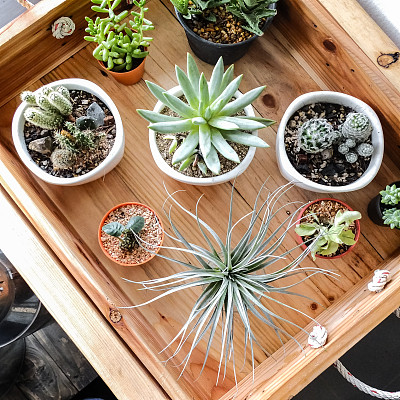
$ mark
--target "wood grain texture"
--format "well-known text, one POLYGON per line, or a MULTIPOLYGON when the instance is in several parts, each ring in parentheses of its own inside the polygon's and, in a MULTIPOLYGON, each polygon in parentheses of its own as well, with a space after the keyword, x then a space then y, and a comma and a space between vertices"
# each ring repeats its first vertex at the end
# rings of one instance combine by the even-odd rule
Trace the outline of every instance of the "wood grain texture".
MULTIPOLYGON (((150 294, 121 279, 141 280, 169 275, 182 269, 157 257, 146 265, 135 268, 126 268, 113 264, 100 251, 96 235, 98 225, 104 213, 114 205, 126 201, 139 201, 147 204, 161 214, 165 195, 163 182, 171 192, 183 188, 187 191, 178 195, 183 205, 193 210, 197 198, 204 192, 205 197, 200 207, 200 215, 223 236, 226 225, 228 200, 232 186, 228 183, 214 187, 199 188, 182 185, 162 175, 152 161, 148 143, 147 123, 136 115, 135 108, 152 108, 156 101, 149 93, 143 81, 134 86, 124 87, 101 73, 97 64, 90 54, 93 47, 89 45, 43 78, 42 84, 72 76, 91 80, 105 89, 115 102, 122 116, 126 135, 125 155, 118 167, 101 180, 79 187, 58 187, 46 185, 32 177, 17 157, 10 139, 9 126, 18 101, 15 97, 0 109, 5 120, 1 122, 0 181, 24 213, 107 320, 116 306, 139 304, 151 298, 150 294)), ((318 1, 311 1, 308 9, 301 0, 297 5, 288 0, 283 15, 273 26, 270 33, 257 40, 246 57, 235 64, 235 74, 245 73, 241 90, 246 91, 263 84, 267 84, 267 91, 254 103, 259 115, 279 120, 289 103, 302 93, 345 84, 350 87, 350 75, 334 72, 329 78, 313 37, 318 36, 309 25, 311 20, 331 21, 329 13, 320 9, 318 1), (305 31, 293 39, 290 23, 305 31), (305 51, 307 43, 311 56, 305 51)), ((199 292, 193 291, 184 294, 178 294, 143 308, 122 310, 123 319, 113 326, 126 344, 137 356, 172 399, 218 399, 234 386, 233 368, 228 368, 226 379, 216 388, 215 383, 218 366, 218 347, 212 348, 206 370, 197 381, 206 345, 201 343, 184 375, 178 380, 179 370, 172 362, 164 366, 161 362, 171 353, 159 354, 182 326, 199 292)), ((307 260, 306 264, 337 270, 341 276, 338 282, 319 275, 311 278, 297 290, 316 301, 285 298, 286 302, 314 318, 318 317, 326 306, 330 312, 333 303, 341 304, 342 297, 400 246, 400 238, 397 232, 375 226, 366 216, 367 203, 386 183, 396 180, 400 175, 398 161, 386 155, 381 170, 372 183, 356 193, 344 193, 337 196, 362 212, 362 237, 349 257, 335 261, 307 260)), ((157 0, 151 0, 148 7, 156 27, 144 78, 167 88, 176 85, 174 63, 185 69, 186 53, 189 49, 184 33, 172 13, 157 0)), ((261 183, 269 176, 268 185, 272 190, 285 182, 277 168, 275 152, 276 125, 259 133, 271 145, 271 149, 259 149, 248 171, 236 180, 234 220, 249 212, 261 183)), ((377 88, 387 84, 385 76, 379 84, 372 82, 361 66, 362 86, 353 90, 372 100, 370 104, 389 114, 393 109, 390 96, 380 92, 380 97, 373 96, 377 88)), ((256 335, 265 349, 270 353, 283 351, 275 334, 256 321, 251 321, 256 335)), ((270 302, 269 307, 303 327, 308 325, 310 319, 270 302)), ((295 188, 282 198, 279 205, 291 200, 307 201, 319 198, 317 194, 295 188)), ((180 228, 194 242, 199 238, 187 216, 176 213, 180 228)), ((237 323, 235 336, 238 360, 244 357, 243 328, 237 323)), ((256 349, 256 364, 268 365, 272 362, 263 351, 256 349)), ((343 49, 336 55, 347 66, 354 62, 350 53, 343 49)), ((244 379, 252 370, 247 354, 244 369, 238 375, 239 380, 244 379)), ((290 342, 287 349, 288 368, 297 355, 290 342)), ((352 40, 342 30, 337 38, 350 46, 352 40)), ((295 238, 291 232, 284 244, 285 249, 295 245, 295 238)), ((281 324, 293 336, 300 330, 287 324, 281 324)), ((212 66, 199 62, 209 79, 212 66)), ((129 377, 122 369, 116 378, 120 383, 129 377)), ((365 55, 357 46, 352 48, 359 60, 365 55)), ((332 25, 328 24, 321 37, 325 37, 332 25)), ((234 241, 239 237, 242 226, 235 232, 234 241)), ((267 377, 260 376, 260 386, 267 377)), ((293 206, 283 211, 294 212, 293 206)), ((172 245, 172 240, 166 240, 166 245, 172 245)), ((128 351, 125 360, 133 356, 128 351)))
POLYGON ((65 60, 87 44, 83 39, 85 29, 87 24, 83 17, 87 15, 91 16, 93 13, 90 8, 90 0, 43 0, 10 23, 0 30, 0 105, 4 104, 31 84, 65 60), (73 34, 62 39, 57 39, 52 36, 51 27, 52 23, 61 16, 68 16, 74 21, 76 29, 73 34))

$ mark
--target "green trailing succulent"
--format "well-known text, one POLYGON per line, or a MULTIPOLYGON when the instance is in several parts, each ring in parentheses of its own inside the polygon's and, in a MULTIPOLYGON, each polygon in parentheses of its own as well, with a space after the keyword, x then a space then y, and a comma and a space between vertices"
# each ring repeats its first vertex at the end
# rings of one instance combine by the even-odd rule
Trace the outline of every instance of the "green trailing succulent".
POLYGON ((395 208, 391 208, 391 209, 384 210, 383 215, 383 221, 385 225, 389 225, 391 229, 396 229, 394 228, 400 229, 400 209, 395 208))
POLYGON ((128 22, 122 22, 130 13, 126 10, 117 15, 113 12, 122 0, 91 0, 95 5, 91 7, 94 12, 108 14, 105 18, 97 17, 94 21, 88 17, 85 18, 89 25, 85 30, 89 35, 84 37, 85 40, 99 44, 92 53, 96 59, 105 63, 107 69, 115 71, 128 71, 132 69, 134 59, 147 57, 148 53, 147 49, 154 38, 144 36, 144 32, 155 29, 153 23, 143 16, 148 9, 145 6, 147 0, 132 1, 139 8, 139 12, 131 11, 131 14, 134 18, 128 22))
POLYGON ((187 59, 187 75, 176 65, 176 76, 187 103, 152 82, 146 81, 147 86, 155 97, 178 115, 177 117, 149 110, 137 110, 139 114, 150 123, 149 128, 153 131, 168 135, 187 132, 185 138, 178 148, 176 142, 172 141, 173 156, 172 161, 173 165, 181 163, 181 170, 184 165, 189 166, 196 158, 215 174, 220 174, 220 161, 217 153, 236 163, 240 163, 240 158, 228 142, 239 143, 246 146, 269 147, 262 139, 248 132, 254 131, 271 125, 276 122, 269 119, 238 115, 237 114, 259 97, 265 86, 258 87, 231 101, 238 89, 243 75, 233 79, 233 64, 224 73, 224 66, 222 56, 215 66, 209 84, 206 79, 204 73, 200 73, 192 56, 188 52, 187 59))
POLYGON ((326 119, 320 118, 315 118, 307 121, 301 126, 298 132, 298 139, 299 147, 307 153, 318 153, 332 146, 333 142, 338 137, 332 126, 326 119))
POLYGON ((313 238, 312 242, 309 246, 311 249, 311 254, 314 260, 316 254, 327 256, 333 255, 337 252, 339 245, 344 244, 350 246, 356 243, 355 240, 355 235, 350 227, 354 221, 361 218, 361 213, 357 211, 351 211, 347 210, 343 212, 339 210, 332 221, 327 224, 322 224, 317 215, 311 214, 315 222, 304 222, 296 225, 295 232, 300 236, 313 238))
POLYGON ((381 197, 381 203, 389 205, 397 205, 400 201, 400 188, 397 188, 395 183, 392 185, 387 185, 385 189, 379 192, 381 197))
POLYGON ((232 362, 234 372, 236 363, 234 343, 234 327, 239 321, 243 323, 246 349, 249 345, 253 371, 255 366, 254 344, 261 346, 251 325, 251 319, 256 318, 275 331, 280 340, 291 335, 282 328, 281 322, 289 323, 304 331, 301 327, 286 319, 286 315, 278 315, 269 304, 278 304, 283 307, 299 313, 312 320, 311 317, 275 298, 275 293, 305 297, 292 291, 292 287, 315 274, 322 273, 334 276, 332 272, 317 268, 300 268, 299 265, 310 252, 309 248, 298 254, 299 246, 287 249, 283 244, 286 235, 293 227, 293 223, 296 213, 287 216, 283 209, 286 205, 278 206, 278 203, 292 185, 288 184, 269 194, 264 202, 260 198, 264 185, 260 189, 251 212, 234 222, 232 217, 234 188, 232 188, 226 237, 222 238, 205 222, 198 215, 198 200, 195 214, 184 207, 169 193, 168 199, 190 217, 207 244, 205 248, 198 244, 190 243, 171 218, 171 208, 164 210, 175 236, 166 235, 183 247, 168 247, 170 256, 158 253, 157 256, 178 264, 187 270, 166 277, 139 282, 126 280, 143 286, 144 290, 153 291, 158 295, 143 304, 123 308, 135 308, 154 302, 174 293, 195 288, 201 289, 201 293, 188 316, 187 321, 163 351, 170 349, 169 360, 187 349, 182 361, 182 375, 201 340, 206 340, 204 361, 200 373, 204 370, 211 348, 220 348, 219 364, 217 382, 226 370, 228 362, 232 362), (235 245, 233 241, 235 227, 248 218, 248 227, 235 245), (306 271, 304 278, 285 284, 284 279, 306 271), (193 257, 190 262, 179 259, 180 254, 193 257))
POLYGON ((56 129, 61 126, 66 116, 72 113, 72 105, 68 89, 62 86, 52 88, 45 86, 34 92, 26 91, 21 93, 21 99, 29 104, 24 113, 25 120, 44 129, 56 129))
POLYGON ((125 251, 131 252, 134 248, 138 246, 138 236, 141 230, 144 228, 145 222, 144 218, 141 216, 133 216, 126 225, 124 225, 118 222, 112 222, 103 226, 102 231, 111 236, 117 237, 119 240, 120 248, 125 251))

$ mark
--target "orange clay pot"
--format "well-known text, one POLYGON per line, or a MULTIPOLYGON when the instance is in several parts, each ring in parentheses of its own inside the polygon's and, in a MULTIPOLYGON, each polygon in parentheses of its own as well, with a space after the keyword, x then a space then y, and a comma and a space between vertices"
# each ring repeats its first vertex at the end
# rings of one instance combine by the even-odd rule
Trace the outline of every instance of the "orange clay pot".
POLYGON ((102 61, 98 61, 100 65, 105 71, 113 76, 116 81, 125 85, 132 85, 140 81, 144 73, 145 58, 143 58, 143 59, 139 66, 127 72, 116 72, 109 70, 107 70, 103 62, 102 61))
POLYGON ((122 203, 114 207, 107 212, 103 218, 99 226, 98 231, 98 240, 101 248, 103 252, 109 259, 118 264, 124 266, 138 266, 148 262, 155 257, 155 256, 159 251, 163 243, 164 237, 164 230, 162 222, 157 213, 149 207, 143 204, 135 202, 125 202, 127 203, 122 203), (104 247, 102 242, 101 237, 102 228, 109 214, 113 211, 117 209, 129 205, 134 205, 146 208, 152 212, 157 218, 159 222, 162 229, 162 234, 160 243, 159 247, 155 250, 155 254, 152 254, 149 258, 144 261, 139 263, 129 264, 118 261, 111 257, 111 256, 104 247))
MULTIPOLYGON (((354 221, 355 225, 355 243, 349 247, 346 251, 338 255, 334 256, 325 256, 317 254, 316 255, 317 258, 330 259, 335 259, 340 258, 352 251, 356 245, 360 236, 360 223, 359 219, 354 221)), ((354 211, 349 205, 342 201, 337 199, 331 198, 321 198, 307 204, 307 205, 300 210, 296 223, 299 224, 304 213, 309 206, 315 203, 322 201, 330 201, 339 203, 350 211, 354 211)), ((307 246, 304 242, 302 237, 296 234, 295 233, 297 243, 302 244, 301 248, 306 250, 307 246)))

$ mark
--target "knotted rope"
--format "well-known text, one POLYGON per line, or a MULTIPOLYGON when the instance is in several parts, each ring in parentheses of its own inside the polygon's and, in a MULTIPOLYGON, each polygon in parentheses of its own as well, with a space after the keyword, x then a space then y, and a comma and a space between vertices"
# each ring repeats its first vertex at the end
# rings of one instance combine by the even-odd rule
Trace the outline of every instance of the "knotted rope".
POLYGON ((72 35, 75 29, 75 25, 71 18, 65 17, 61 17, 55 21, 52 26, 52 30, 53 36, 57 39, 61 39, 65 37, 66 36, 72 35))
MULTIPOLYGON (((333 364, 346 380, 361 391, 371 396, 383 399, 394 400, 400 400, 400 392, 389 392, 380 390, 372 387, 364 383, 352 375, 343 365, 338 359, 333 364)), ((368 283, 368 288, 370 291, 378 293, 383 290, 385 285, 391 280, 390 272, 387 270, 375 270, 372 282, 368 283)), ((319 348, 326 344, 327 336, 327 330, 321 326, 315 326, 311 334, 309 335, 308 342, 312 348, 319 348)), ((400 307, 394 311, 396 316, 400 318, 400 307)))

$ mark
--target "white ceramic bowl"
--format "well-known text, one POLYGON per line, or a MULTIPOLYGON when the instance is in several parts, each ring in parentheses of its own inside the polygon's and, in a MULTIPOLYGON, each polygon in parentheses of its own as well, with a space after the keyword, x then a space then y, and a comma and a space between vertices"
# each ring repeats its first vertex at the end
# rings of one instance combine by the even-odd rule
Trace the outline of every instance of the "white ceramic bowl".
POLYGON ((278 129, 276 148, 278 164, 281 174, 289 181, 304 189, 316 192, 325 193, 333 193, 348 192, 358 190, 369 184, 378 172, 382 161, 384 150, 384 141, 382 127, 378 117, 371 107, 362 101, 352 96, 338 92, 326 91, 317 91, 308 93, 300 96, 293 101, 289 106, 283 116, 278 129), (354 182, 347 185, 339 186, 328 186, 316 183, 302 176, 292 165, 288 158, 285 148, 284 138, 286 125, 293 114, 302 107, 309 104, 318 103, 318 102, 338 104, 350 107, 357 112, 363 113, 370 119, 373 129, 371 138, 374 150, 369 166, 362 176, 354 182))
POLYGON ((73 186, 83 184, 101 178, 113 169, 119 163, 123 156, 125 139, 122 122, 120 115, 117 108, 111 98, 99 86, 88 80, 74 78, 55 81, 47 85, 51 87, 62 85, 71 90, 83 90, 93 94, 107 105, 114 117, 116 128, 116 135, 114 144, 110 152, 101 164, 86 174, 81 176, 70 178, 55 177, 47 173, 38 166, 32 159, 28 151, 25 143, 23 130, 25 121, 24 112, 28 105, 26 102, 22 102, 15 112, 12 123, 12 135, 15 146, 19 156, 32 173, 44 181, 56 185, 73 186))
MULTIPOLYGON (((254 156, 256 148, 250 146, 247 154, 240 164, 232 170, 226 173, 217 176, 200 178, 198 177, 190 177, 183 174, 169 166, 162 157, 157 146, 155 131, 149 130, 149 138, 151 153, 157 165, 165 174, 178 181, 192 185, 207 186, 220 184, 234 179, 245 171, 250 164, 254 156)), ((167 92, 178 97, 182 95, 183 93, 180 86, 176 86, 167 92)), ((254 111, 251 105, 244 107, 244 110, 247 116, 255 116, 254 111)), ((165 106, 161 101, 157 101, 153 111, 160 112, 165 106)), ((234 97, 241 97, 242 95, 238 90, 234 97)), ((258 136, 258 131, 254 131, 253 134, 258 136)))

